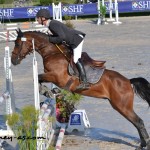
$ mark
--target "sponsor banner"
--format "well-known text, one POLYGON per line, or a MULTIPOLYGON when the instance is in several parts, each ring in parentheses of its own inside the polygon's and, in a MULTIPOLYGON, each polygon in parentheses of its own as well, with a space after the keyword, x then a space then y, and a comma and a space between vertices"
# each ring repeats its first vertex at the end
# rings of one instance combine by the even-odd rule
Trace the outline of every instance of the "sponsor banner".
POLYGON ((79 16, 85 15, 89 15, 98 14, 97 5, 97 3, 93 3, 91 4, 78 4, 66 5, 62 5, 62 14, 65 15, 70 15, 72 16, 79 15, 77 16, 81 15, 79 16))
MULTIPOLYGON (((35 18, 36 14, 38 11, 38 10, 42 8, 49 9, 50 11, 51 17, 52 15, 52 6, 41 6, 37 7, 29 7, 11 8, 0 8, 0 20, 5 19, 13 19, 30 18, 35 18)), ((62 13, 63 17, 65 15, 75 16, 75 15, 79 16, 90 15, 94 15, 98 14, 98 10, 97 3, 94 3, 90 4, 78 4, 62 5, 62 13)), ((118 7, 119 13, 136 12, 141 12, 150 11, 150 0, 144 1, 145 0, 139 1, 130 1, 118 2, 118 7)), ((107 9, 107 13, 109 13, 109 11, 111 8, 114 14, 115 11, 115 6, 114 2, 110 8, 109 2, 106 2, 105 4, 107 9)))
POLYGON ((52 7, 50 6, 46 6, 44 7, 27 7, 11 8, 0 8, 0 19, 16 19, 31 18, 35 18, 36 14, 38 11, 39 10, 42 8, 50 10, 51 15, 52 13, 52 7))

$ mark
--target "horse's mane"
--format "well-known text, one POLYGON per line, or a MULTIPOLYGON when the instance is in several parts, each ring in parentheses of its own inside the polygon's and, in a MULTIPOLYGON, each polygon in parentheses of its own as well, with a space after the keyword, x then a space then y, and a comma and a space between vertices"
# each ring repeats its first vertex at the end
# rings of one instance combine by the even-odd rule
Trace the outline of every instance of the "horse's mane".
POLYGON ((47 36, 47 37, 49 36, 45 33, 38 31, 27 31, 23 33, 29 33, 38 34, 39 36, 39 34, 43 36, 47 36))
MULTIPOLYGON (((22 33, 25 34, 29 34, 30 35, 31 34, 35 36, 33 37, 39 37, 46 40, 49 40, 49 36, 45 33, 38 31, 26 31, 22 33)), ((19 35, 18 34, 18 36, 19 36, 19 35)))

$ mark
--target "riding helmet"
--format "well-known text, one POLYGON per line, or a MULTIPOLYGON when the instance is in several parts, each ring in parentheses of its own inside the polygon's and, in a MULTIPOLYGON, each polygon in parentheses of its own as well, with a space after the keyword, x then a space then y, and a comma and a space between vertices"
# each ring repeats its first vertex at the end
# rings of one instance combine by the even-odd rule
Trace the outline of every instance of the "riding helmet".
POLYGON ((36 17, 38 18, 39 17, 43 17, 47 19, 50 19, 50 14, 49 10, 45 9, 41 9, 37 12, 36 17))

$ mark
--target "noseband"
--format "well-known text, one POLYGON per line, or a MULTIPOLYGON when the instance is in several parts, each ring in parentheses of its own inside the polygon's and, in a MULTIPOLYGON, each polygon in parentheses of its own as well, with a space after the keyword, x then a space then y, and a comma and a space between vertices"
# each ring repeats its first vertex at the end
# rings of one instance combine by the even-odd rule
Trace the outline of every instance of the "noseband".
MULTIPOLYGON (((21 45, 17 44, 14 45, 17 47, 19 47, 19 49, 18 53, 13 52, 11 53, 17 56, 16 59, 17 62, 20 58, 21 59, 25 58, 25 55, 26 57, 25 53, 21 55, 21 51, 22 49, 23 43, 27 41, 27 38, 23 37, 21 39, 21 45)), ((27 47, 27 49, 28 49, 28 48, 27 47)))

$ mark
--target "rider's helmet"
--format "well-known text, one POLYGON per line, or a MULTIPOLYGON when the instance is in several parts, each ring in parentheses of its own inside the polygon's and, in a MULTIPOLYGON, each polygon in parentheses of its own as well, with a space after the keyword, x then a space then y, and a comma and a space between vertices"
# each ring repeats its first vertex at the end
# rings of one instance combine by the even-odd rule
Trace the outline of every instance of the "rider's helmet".
POLYGON ((41 9, 37 12, 36 16, 37 18, 42 17, 47 18, 45 19, 50 19, 50 14, 49 10, 45 9, 41 9))

